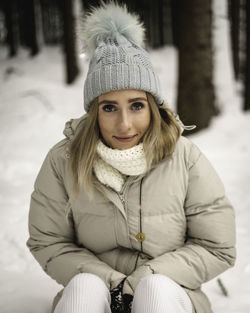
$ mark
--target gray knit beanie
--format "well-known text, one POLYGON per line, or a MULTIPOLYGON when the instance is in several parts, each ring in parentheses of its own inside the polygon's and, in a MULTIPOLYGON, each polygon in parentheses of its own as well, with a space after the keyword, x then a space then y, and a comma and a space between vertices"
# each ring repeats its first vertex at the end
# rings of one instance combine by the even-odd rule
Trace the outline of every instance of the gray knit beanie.
POLYGON ((148 53, 142 48, 143 44, 145 30, 139 20, 138 16, 128 13, 126 6, 120 6, 113 2, 109 2, 108 4, 102 3, 100 7, 93 8, 84 20, 82 26, 82 39, 85 51, 90 58, 90 62, 88 71, 84 86, 84 107, 86 112, 88 112, 92 101, 100 95, 111 91, 125 89, 133 89, 142 90, 151 93, 158 105, 163 104, 163 99, 161 95, 159 79, 152 66, 148 53))

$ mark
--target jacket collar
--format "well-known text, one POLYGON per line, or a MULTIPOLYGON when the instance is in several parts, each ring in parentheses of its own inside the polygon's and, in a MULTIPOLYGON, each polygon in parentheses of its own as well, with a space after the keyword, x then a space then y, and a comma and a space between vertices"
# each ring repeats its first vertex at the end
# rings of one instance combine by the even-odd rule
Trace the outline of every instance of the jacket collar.
POLYGON ((71 119, 65 123, 65 127, 64 128, 63 133, 67 138, 71 140, 75 135, 76 131, 78 127, 81 123, 82 122, 87 118, 87 114, 85 114, 79 118, 75 119, 71 119))

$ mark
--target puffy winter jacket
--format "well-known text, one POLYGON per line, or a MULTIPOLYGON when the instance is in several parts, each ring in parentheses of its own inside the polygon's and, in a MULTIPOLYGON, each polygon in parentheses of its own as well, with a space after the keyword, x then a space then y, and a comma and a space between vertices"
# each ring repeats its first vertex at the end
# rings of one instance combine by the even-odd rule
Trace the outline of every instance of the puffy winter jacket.
MULTIPOLYGON (((93 202, 84 191, 73 201, 71 195, 72 185, 67 168, 69 159, 68 146, 82 118, 68 121, 64 131, 66 138, 58 143, 49 151, 37 177, 31 198, 29 220, 29 228, 30 236, 26 245, 48 275, 64 286, 78 273, 88 272, 98 275, 110 290, 117 285, 124 277, 128 276, 124 286, 124 292, 133 294, 140 279, 146 275, 157 273, 166 275, 183 287, 191 299, 194 313, 212 313, 208 298, 201 290, 201 285, 231 267, 235 261, 235 221, 233 208, 225 196, 224 187, 210 163, 197 147, 189 140, 183 137, 179 139, 174 153, 155 166, 143 176, 132 176, 127 179, 120 194, 106 186, 107 199, 96 189, 93 202), (140 231, 140 225, 146 237, 142 243, 137 235, 140 231), (140 198, 141 200, 141 216, 139 209, 140 198)), ((55 299, 52 311, 60 297, 61 293, 55 299)))

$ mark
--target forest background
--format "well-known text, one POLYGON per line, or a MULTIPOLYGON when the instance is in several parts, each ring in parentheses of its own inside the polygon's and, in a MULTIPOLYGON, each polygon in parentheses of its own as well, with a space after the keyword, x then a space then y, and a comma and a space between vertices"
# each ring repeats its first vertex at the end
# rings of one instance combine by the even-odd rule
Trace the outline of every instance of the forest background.
MULTIPOLYGON (((37 313, 48 312, 54 295, 61 287, 44 274, 25 246, 28 235, 27 222, 30 196, 35 178, 48 149, 61 138, 65 120, 84 114, 82 102, 82 89, 88 66, 88 61, 75 34, 81 13, 86 13, 91 5, 96 5, 100 1, 60 0, 5 0, 0 2, 0 136, 2 144, 0 163, 1 246, 0 267, 1 282, 0 293, 0 311, 4 313, 37 313)), ((236 210, 238 259, 235 267, 203 286, 211 300, 215 313, 248 313, 250 309, 249 293, 250 289, 250 234, 248 222, 250 215, 250 172, 249 168, 250 146, 249 142, 250 74, 249 24, 250 2, 246 0, 203 0, 178 1, 164 0, 150 0, 134 1, 117 1, 126 3, 129 9, 139 14, 147 29, 147 49, 151 55, 153 63, 159 75, 164 95, 170 107, 178 113, 184 124, 189 125, 194 124, 198 127, 192 132, 184 133, 199 146, 212 162, 224 182, 228 195, 236 210)))

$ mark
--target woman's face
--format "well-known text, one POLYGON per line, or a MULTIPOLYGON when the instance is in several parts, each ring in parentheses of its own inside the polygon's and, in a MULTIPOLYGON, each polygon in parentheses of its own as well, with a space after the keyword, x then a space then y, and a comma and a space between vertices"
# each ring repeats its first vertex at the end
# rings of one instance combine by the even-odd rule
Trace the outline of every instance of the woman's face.
POLYGON ((102 137, 107 145, 112 148, 122 150, 131 148, 139 143, 149 127, 151 116, 146 94, 144 91, 136 90, 120 90, 118 91, 113 91, 103 94, 98 97, 98 102, 99 106, 98 111, 98 121, 102 137))

